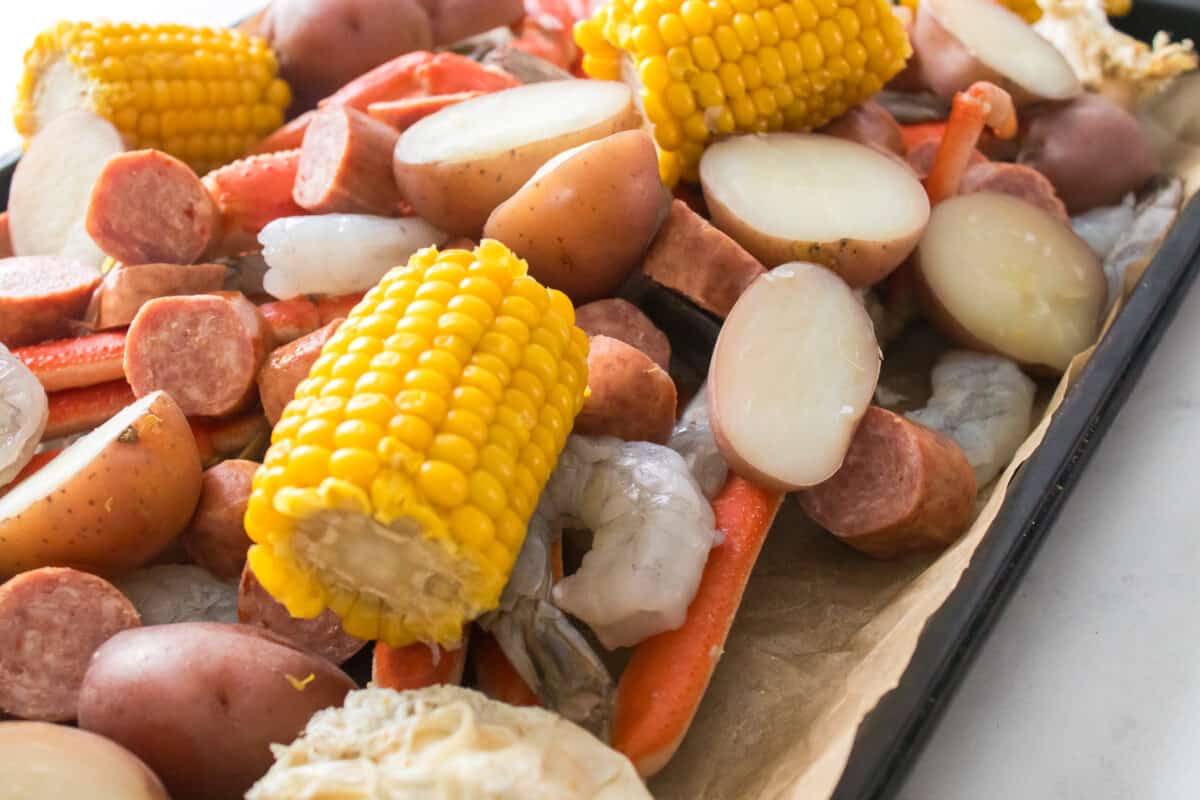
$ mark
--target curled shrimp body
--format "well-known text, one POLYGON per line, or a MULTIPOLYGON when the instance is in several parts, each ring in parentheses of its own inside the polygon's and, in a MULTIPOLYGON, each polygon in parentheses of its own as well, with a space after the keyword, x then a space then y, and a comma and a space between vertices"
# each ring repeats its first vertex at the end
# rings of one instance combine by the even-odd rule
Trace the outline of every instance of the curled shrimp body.
POLYGON ((701 387, 694 398, 690 401, 673 430, 666 445, 680 454, 706 497, 710 500, 716 496, 724 485, 728 474, 728 466, 718 447, 711 425, 707 397, 707 385, 701 387))

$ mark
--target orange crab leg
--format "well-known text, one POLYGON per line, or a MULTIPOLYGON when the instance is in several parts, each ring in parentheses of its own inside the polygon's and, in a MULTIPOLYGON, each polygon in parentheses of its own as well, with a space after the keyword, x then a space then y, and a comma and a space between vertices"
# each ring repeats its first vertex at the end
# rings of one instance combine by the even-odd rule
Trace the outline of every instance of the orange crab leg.
POLYGON ((253 249, 257 233, 268 223, 279 218, 307 214, 305 210, 294 202, 292 192, 300 162, 300 150, 292 149, 246 157, 208 173, 202 180, 220 211, 225 240, 236 250, 237 246, 249 242, 247 249, 253 249))
POLYGON ((397 648, 389 646, 381 641, 376 641, 374 649, 372 667, 372 681, 380 687, 402 691, 422 688, 439 684, 461 684, 467 649, 466 644, 454 650, 447 650, 439 646, 435 648, 419 643, 397 648))
POLYGON ((524 706, 541 706, 540 700, 512 665, 495 639, 491 634, 477 627, 472 635, 471 656, 475 672, 476 682, 480 691, 492 698, 511 705, 524 706))
POLYGON ((289 121, 268 135, 251 149, 250 155, 263 154, 286 150, 296 149, 301 147, 304 135, 315 111, 310 110, 289 121))
POLYGON ((17 349, 13 352, 37 378, 47 392, 91 386, 124 378, 123 357, 126 333, 121 330, 37 344, 17 349))
POLYGON ((419 120, 451 105, 485 94, 483 91, 472 90, 422 97, 407 98, 398 100, 376 102, 368 106, 367 113, 372 117, 402 132, 419 120))
POLYGON ((57 456, 63 450, 59 449, 51 449, 35 454, 16 476, 8 483, 0 486, 0 497, 3 497, 6 492, 31 475, 39 470, 57 456))
POLYGON ((578 73, 582 55, 573 38, 573 29, 576 22, 591 15, 587 13, 580 13, 583 4, 577 3, 572 4, 564 0, 525 0, 525 15, 519 26, 519 36, 511 46, 541 58, 566 70, 578 73))
POLYGON ((14 252, 11 240, 9 217, 8 211, 0 212, 0 258, 5 258, 13 256, 14 252))
POLYGON ((102 424, 136 399, 128 383, 123 378, 98 385, 52 392, 48 394, 49 415, 43 441, 89 430, 102 424))
POLYGON ((372 103, 403 98, 421 90, 417 75, 417 68, 434 58, 433 54, 427 51, 415 51, 400 56, 377 67, 350 81, 337 91, 319 102, 317 107, 344 106, 363 111, 372 103))
POLYGON ((966 92, 958 92, 954 99, 950 117, 925 185, 931 204, 935 204, 956 194, 961 180, 985 126, 992 129, 999 139, 1011 139, 1017 134, 1017 117, 1011 96, 997 85, 984 81, 974 83, 966 92))
POLYGON ((469 91, 492 92, 519 86, 520 82, 503 70, 493 66, 488 66, 455 53, 443 52, 436 55, 417 68, 416 76, 425 95, 439 95, 469 91))
POLYGON ((266 325, 276 346, 288 343, 320 327, 320 320, 316 305, 303 296, 286 300, 265 303, 258 306, 258 310, 266 325))
POLYGON ((716 666, 755 561, 783 499, 783 494, 758 487, 739 477, 731 476, 713 504, 718 529, 725 539, 711 551, 696 595, 689 607, 683 627, 651 637, 637 646, 618 683, 612 734, 613 747, 628 756, 642 776, 652 776, 668 762, 680 744, 696 712, 716 666))
POLYGON ((353 294, 320 297, 315 301, 320 325, 324 326, 335 319, 345 318, 353 307, 357 305, 363 298, 364 294, 357 293, 353 294))
POLYGON ((215 418, 193 417, 188 420, 191 429, 201 455, 202 463, 208 466, 217 460, 234 456, 242 452, 259 438, 266 439, 270 431, 270 426, 264 415, 257 410, 231 418, 215 418))

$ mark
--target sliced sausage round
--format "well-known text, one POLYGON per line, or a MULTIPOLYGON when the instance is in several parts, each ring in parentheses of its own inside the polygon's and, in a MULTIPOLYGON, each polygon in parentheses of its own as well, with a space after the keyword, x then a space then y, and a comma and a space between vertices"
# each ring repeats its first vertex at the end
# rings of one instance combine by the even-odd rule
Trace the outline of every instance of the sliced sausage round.
POLYGON ((105 277, 97 294, 97 330, 126 326, 131 322, 142 305, 150 300, 162 297, 195 294, 220 290, 225 283, 228 271, 224 265, 212 263, 187 265, 160 263, 124 265, 110 271, 105 277))
POLYGON ((260 371, 257 378, 259 393, 265 415, 272 426, 277 424, 288 402, 292 400, 299 383, 307 377, 312 365, 319 356, 323 346, 340 325, 342 319, 335 319, 324 326, 272 351, 260 371))
POLYGON ((985 162, 971 165, 964 174, 959 187, 959 193, 989 192, 1007 194, 1027 202, 1052 214, 1065 224, 1070 224, 1066 207, 1049 179, 1032 167, 1020 164, 996 162, 985 162))
POLYGON ((391 167, 394 149, 399 133, 391 127, 359 111, 342 107, 328 107, 320 110, 314 115, 304 136, 293 198, 298 205, 313 213, 357 213, 391 215, 401 198, 391 167))
POLYGON ((115 587, 98 576, 68 568, 48 567, 21 573, 0 586, 0 711, 24 719, 47 721, 69 721, 76 717, 81 684, 95 649, 118 632, 141 625, 139 617, 131 602, 115 587))
POLYGON ((182 545, 193 561, 219 579, 232 581, 241 575, 251 542, 245 531, 243 522, 253 479, 260 464, 242 459, 229 459, 214 466, 203 472, 201 494, 195 513, 180 538, 182 545))
POLYGON ((589 336, 603 335, 620 340, 643 352, 664 371, 669 369, 671 347, 667 336, 636 306, 622 298, 608 298, 591 302, 577 308, 575 324, 589 336))
POLYGON ((286 638, 305 650, 320 656, 336 664, 341 664, 350 659, 365 646, 366 642, 350 635, 343 629, 340 618, 329 608, 313 619, 299 619, 291 616, 285 606, 274 599, 260 583, 250 568, 246 566, 243 570, 238 594, 238 618, 241 623, 263 629, 286 638))
POLYGON ((72 334, 72 322, 83 319, 93 293, 102 278, 100 272, 92 266, 67 258, 52 256, 25 256, 0 259, 0 343, 10 348, 20 347, 55 338, 64 338, 72 334))

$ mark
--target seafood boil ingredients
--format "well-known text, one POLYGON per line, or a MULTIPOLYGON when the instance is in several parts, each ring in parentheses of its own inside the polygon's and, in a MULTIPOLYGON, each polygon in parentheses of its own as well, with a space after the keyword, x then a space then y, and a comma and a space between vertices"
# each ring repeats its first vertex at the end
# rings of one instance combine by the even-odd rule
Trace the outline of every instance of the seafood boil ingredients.
MULTIPOLYGON (((1161 173, 1193 126, 1168 105, 1192 91, 1190 43, 1134 49, 1098 19, 1100 0, 1078 13, 1053 0, 851 0, 276 0, 235 30, 64 21, 39 35, 28 53, 14 120, 27 141, 0 224, 0 716, 0 770, 23 798, 187 798, 644 797, 686 738, 726 648, 761 550, 786 496, 841 562, 873 584, 883 559, 921 567, 959 541, 1035 426, 1036 399, 1092 345, 1179 215, 1185 184, 1161 173), (1083 29, 1108 31, 1094 48, 1080 45, 1083 29)), ((780 547, 753 598, 801 566, 780 547)), ((816 581, 803 603, 832 603, 816 581)))

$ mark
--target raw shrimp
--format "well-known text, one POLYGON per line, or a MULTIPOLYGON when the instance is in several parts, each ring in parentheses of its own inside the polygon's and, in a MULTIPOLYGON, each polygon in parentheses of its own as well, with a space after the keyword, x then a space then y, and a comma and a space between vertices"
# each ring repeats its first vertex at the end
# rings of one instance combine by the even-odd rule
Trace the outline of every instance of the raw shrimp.
POLYGON ((513 667, 546 707, 581 725, 607 742, 615 685, 605 666, 591 646, 566 615, 550 601, 553 579, 551 550, 553 538, 559 535, 558 527, 550 521, 553 514, 543 498, 530 521, 525 541, 501 597, 498 609, 480 618, 479 623, 493 635, 513 667))
POLYGON ((16 477, 34 454, 48 421, 48 403, 46 393, 38 380, 22 361, 0 343, 0 486, 4 486, 16 477))
POLYGON ((625 442, 614 438, 570 436, 542 496, 543 509, 551 520, 568 519, 593 532, 593 544, 578 570, 554 586, 552 597, 558 607, 588 624, 606 648, 631 646, 657 633, 678 628, 697 589, 709 551, 717 542, 713 511, 681 455, 668 447, 644 442, 625 442))
POLYGON ((1181 180, 1173 178, 1156 184, 1150 192, 1134 209, 1132 223, 1122 233, 1103 262, 1103 267, 1108 283, 1109 290, 1106 308, 1110 309, 1125 289, 1127 273, 1131 266, 1140 263, 1144 266, 1153 255, 1176 219, 1183 199, 1183 185, 1181 180))
POLYGON ((978 487, 983 487, 1004 469, 1030 430, 1035 389, 1035 383, 1020 371, 1014 362, 999 356, 963 351, 949 351, 939 359, 932 372, 933 393, 926 407, 906 414, 908 418, 949 436, 959 444, 975 472, 978 487))
POLYGON ((707 385, 703 385, 685 409, 675 426, 667 446, 680 454, 706 497, 710 500, 716 496, 724 485, 728 474, 728 465, 717 446, 710 422, 707 398, 707 385))
POLYGON ((269 268, 263 279, 263 288, 274 297, 286 299, 303 294, 345 294, 364 291, 375 285, 389 269, 406 262, 415 253, 424 247, 443 244, 449 236, 418 217, 393 218, 348 214, 329 214, 276 219, 266 225, 258 235, 269 268))
POLYGON ((1135 204, 1135 196, 1130 192, 1119 205, 1098 207, 1074 216, 1071 220, 1072 228, 1089 246, 1099 258, 1106 259, 1123 235, 1133 225, 1135 204))
POLYGON ((238 622, 237 608, 238 600, 237 583, 222 582, 198 565, 166 564, 139 569, 114 584, 128 598, 138 612, 144 625, 156 625, 186 622, 216 622, 234 624, 238 622))

